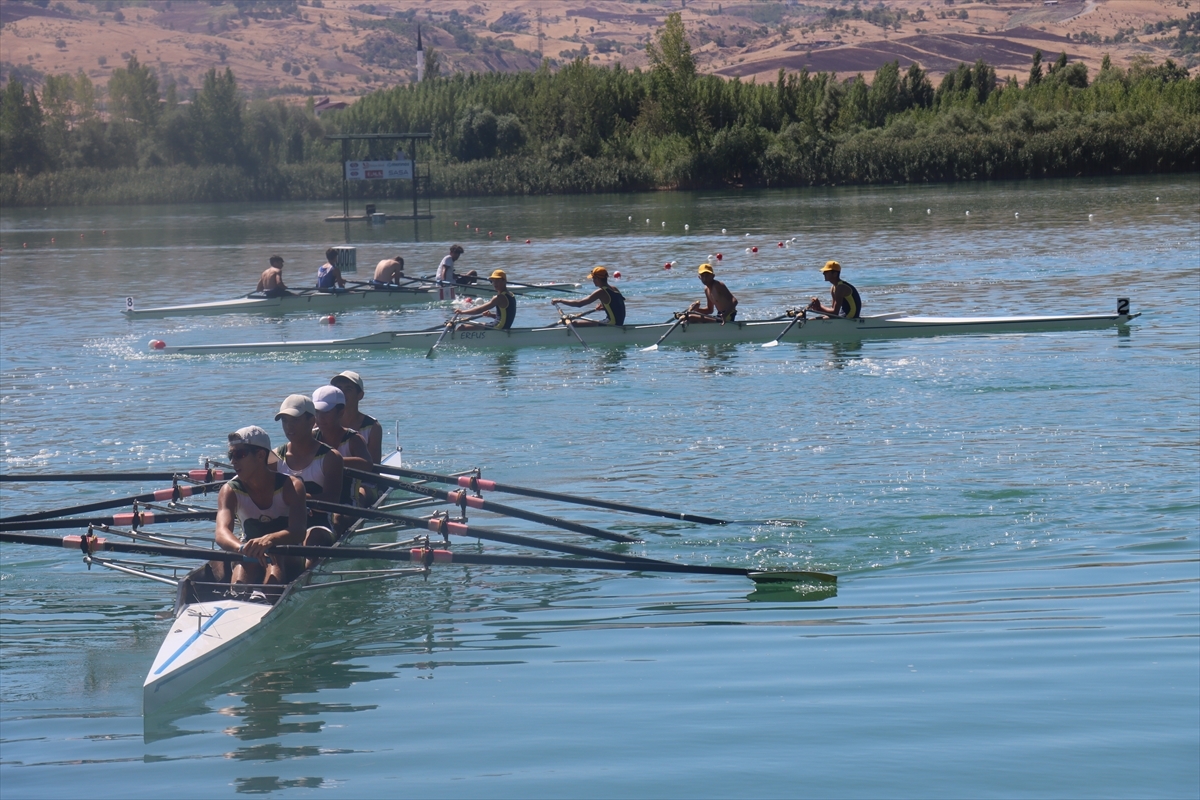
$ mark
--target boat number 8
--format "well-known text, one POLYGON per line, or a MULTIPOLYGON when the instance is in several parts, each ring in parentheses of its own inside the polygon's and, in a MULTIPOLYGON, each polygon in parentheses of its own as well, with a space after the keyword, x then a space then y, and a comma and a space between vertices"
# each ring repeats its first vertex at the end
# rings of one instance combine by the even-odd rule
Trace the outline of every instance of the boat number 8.
POLYGON ((127 311, 133 311, 135 306, 134 302, 134 298, 131 296, 127 296, 125 299, 127 311))

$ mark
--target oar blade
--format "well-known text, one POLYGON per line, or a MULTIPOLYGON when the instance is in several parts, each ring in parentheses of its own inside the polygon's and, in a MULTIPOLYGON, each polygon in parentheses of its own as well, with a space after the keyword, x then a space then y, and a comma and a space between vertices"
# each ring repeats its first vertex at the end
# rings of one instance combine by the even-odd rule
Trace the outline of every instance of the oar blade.
POLYGON ((651 352, 656 351, 660 348, 657 343, 640 349, 643 352, 651 352))
POLYGON ((760 345, 764 348, 772 348, 778 346, 780 343, 778 339, 760 345))
POLYGON ((809 571, 760 571, 758 572, 749 572, 747 576, 757 585, 791 585, 811 583, 836 584, 837 580, 835 575, 825 573, 809 571))

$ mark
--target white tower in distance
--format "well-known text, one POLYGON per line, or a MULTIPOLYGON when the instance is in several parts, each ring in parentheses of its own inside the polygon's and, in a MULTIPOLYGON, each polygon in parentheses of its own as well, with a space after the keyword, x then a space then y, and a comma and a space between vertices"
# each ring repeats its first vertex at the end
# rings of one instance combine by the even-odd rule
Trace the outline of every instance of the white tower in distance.
POLYGON ((417 82, 421 82, 424 80, 425 68, 425 55, 422 43, 420 26, 418 24, 416 56, 417 74, 417 82))

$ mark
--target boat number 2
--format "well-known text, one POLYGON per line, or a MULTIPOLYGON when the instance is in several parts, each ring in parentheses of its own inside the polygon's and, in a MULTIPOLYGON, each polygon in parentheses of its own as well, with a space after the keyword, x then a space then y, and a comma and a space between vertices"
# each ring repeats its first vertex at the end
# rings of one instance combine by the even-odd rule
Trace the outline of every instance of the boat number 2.
POLYGON ((133 312, 135 305, 133 296, 127 296, 125 299, 126 306, 126 310, 133 312))
POLYGON ((1120 315, 1128 315, 1130 303, 1129 298, 1118 298, 1117 313, 1120 315))

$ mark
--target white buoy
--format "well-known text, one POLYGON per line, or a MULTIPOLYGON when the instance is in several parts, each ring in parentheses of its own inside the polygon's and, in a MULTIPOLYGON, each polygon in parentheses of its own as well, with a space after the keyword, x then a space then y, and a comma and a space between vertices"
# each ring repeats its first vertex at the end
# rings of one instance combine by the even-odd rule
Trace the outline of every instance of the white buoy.
POLYGON ((968 209, 965 213, 966 216, 970 216, 970 212, 968 209))
POLYGON ((744 249, 746 253, 750 253, 751 251, 749 247, 748 247, 744 249))
POLYGON ((892 213, 893 209, 892 207, 889 207, 889 213, 892 213))
POLYGON ((690 230, 690 226, 689 224, 685 224, 684 229, 685 227, 685 231, 686 231, 690 230))
POLYGON ((1014 212, 1014 216, 1015 218, 1019 218, 1019 212, 1014 212))
POLYGON ((1157 195, 1156 198, 1156 202, 1158 202, 1160 198, 1157 195))
POLYGON ((724 234, 726 233, 726 229, 724 228, 722 228, 721 231, 722 234, 724 234))
POLYGON ((1091 213, 1089 213, 1088 216, 1089 220, 1093 219, 1094 217, 1095 216, 1091 213))
POLYGON ((747 233, 746 232, 745 237, 749 237, 750 235, 751 234, 747 233))
POLYGON ((931 214, 931 209, 927 209, 927 215, 931 214))
POLYGON ((664 220, 661 224, 661 225, 664 229, 666 227, 666 223, 664 220))
POLYGON ((648 218, 645 220, 646 224, 650 224, 651 220, 648 218))
POLYGON ((628 221, 632 222, 632 217, 631 214, 628 218, 628 221))

